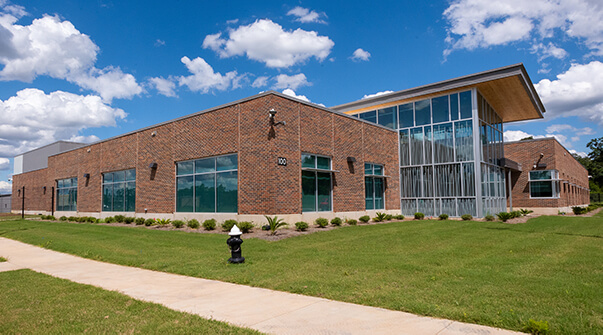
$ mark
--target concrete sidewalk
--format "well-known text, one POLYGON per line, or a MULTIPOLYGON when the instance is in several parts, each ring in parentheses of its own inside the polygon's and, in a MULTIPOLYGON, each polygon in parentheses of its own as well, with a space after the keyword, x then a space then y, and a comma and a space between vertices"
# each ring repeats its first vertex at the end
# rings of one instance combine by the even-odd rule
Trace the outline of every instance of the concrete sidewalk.
POLYGON ((0 237, 0 256, 7 258, 8 262, 0 263, 0 271, 5 271, 25 268, 79 283, 92 285, 108 290, 117 291, 136 299, 160 304, 172 309, 192 313, 205 318, 219 320, 273 334, 520 334, 515 332, 495 328, 421 316, 395 311, 264 289, 123 266, 95 261, 61 253, 0 237))

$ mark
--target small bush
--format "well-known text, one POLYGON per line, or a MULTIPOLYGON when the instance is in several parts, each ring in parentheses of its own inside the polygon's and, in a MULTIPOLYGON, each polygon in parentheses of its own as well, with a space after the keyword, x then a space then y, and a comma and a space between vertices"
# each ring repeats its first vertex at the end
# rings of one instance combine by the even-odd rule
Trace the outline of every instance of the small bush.
POLYGON ((138 225, 143 225, 145 223, 145 219, 141 217, 135 219, 135 224, 138 225))
POLYGON ((92 223, 96 223, 96 221, 97 219, 93 217, 87 217, 86 220, 86 222, 92 223))
POLYGON ((502 222, 506 222, 513 217, 512 213, 505 212, 501 212, 497 214, 497 216, 502 222))
POLYGON ((325 218, 318 218, 315 220, 315 224, 321 228, 325 228, 329 223, 329 221, 325 218))
POLYGON ((237 225, 241 231, 243 233, 247 233, 251 232, 254 227, 253 223, 248 221, 242 221, 244 222, 239 222, 237 225))
POLYGON ((449 216, 448 214, 440 214, 438 218, 440 219, 438 220, 446 220, 450 217, 449 216))
POLYGON ((468 214, 465 214, 461 216, 462 220, 467 221, 469 221, 473 219, 472 215, 468 214))
POLYGON ((233 219, 229 219, 229 220, 224 221, 221 225, 222 230, 225 231, 230 231, 233 227, 233 226, 237 224, 237 221, 233 219))
POLYGON ((572 207, 572 210, 575 215, 581 215, 587 213, 587 209, 585 207, 575 206, 576 207, 572 207))
POLYGON ((510 212, 511 216, 511 218, 515 218, 522 217, 522 215, 521 211, 518 210, 510 212))
POLYGON ((388 213, 385 217, 385 220, 389 221, 393 219, 393 215, 389 214, 388 213))
POLYGON ((181 220, 174 220, 172 223, 173 226, 178 229, 183 227, 185 226, 185 222, 181 220))
POLYGON ((213 219, 208 219, 204 221, 202 225, 205 230, 214 230, 216 227, 216 220, 212 218, 213 219))
POLYGON ((334 217, 336 218, 333 218, 330 222, 332 225, 337 226, 341 226, 342 222, 342 219, 338 217, 334 217))
POLYGON ((347 223, 350 225, 357 225, 357 220, 353 219, 349 219, 348 221, 347 219, 347 223))
POLYGON ((154 220, 161 226, 165 226, 170 224, 171 222, 171 220, 169 219, 162 218, 154 220))
POLYGON ((301 221, 295 223, 296 229, 296 230, 301 231, 305 231, 307 230, 309 226, 308 223, 301 221))
POLYGON ((87 217, 77 217, 76 220, 77 222, 82 223, 87 221, 87 217))
POLYGON ((520 211, 523 216, 525 216, 531 213, 533 213, 533 210, 523 209, 518 210, 520 211))
POLYGON ((531 334, 542 335, 548 334, 549 332, 549 326, 547 321, 538 321, 531 319, 529 319, 523 330, 531 334))
POLYGON ((404 219, 404 215, 399 214, 401 215, 396 215, 395 214, 394 219, 398 220, 402 220, 404 219))
POLYGON ((487 221, 494 221, 494 219, 495 219, 493 215, 489 214, 487 215, 483 218, 487 221))
POLYGON ((370 221, 370 217, 367 215, 363 215, 365 216, 361 216, 358 220, 364 223, 366 223, 370 221))
POLYGON ((56 220, 55 216, 50 215, 46 216, 46 218, 47 220, 56 221, 56 220))
POLYGON ((414 215, 414 219, 417 220, 423 220, 425 216, 424 214, 420 212, 416 212, 414 215))
POLYGON ((115 218, 115 222, 122 223, 126 222, 125 221, 125 218, 127 218, 123 215, 117 215, 113 218, 115 218))
POLYGON ((199 221, 195 219, 192 219, 187 222, 187 226, 192 229, 197 229, 201 226, 200 225, 199 221))
POLYGON ((111 216, 109 216, 105 218, 104 221, 106 223, 111 223, 115 222, 115 218, 111 216))
POLYGON ((124 223, 129 224, 133 223, 135 219, 134 217, 125 217, 124 222, 124 223))
POLYGON ((151 218, 144 220, 144 225, 148 227, 149 226, 151 226, 155 224, 155 220, 151 218))
POLYGON ((68 217, 68 221, 71 222, 78 222, 78 217, 73 216, 69 216, 71 217, 68 217))
POLYGON ((270 233, 270 235, 276 235, 277 229, 284 227, 288 225, 282 218, 280 219, 276 216, 273 217, 265 216, 268 222, 270 233))
POLYGON ((377 211, 375 219, 374 217, 373 220, 373 221, 377 222, 381 222, 387 219, 387 214, 386 213, 378 212, 377 211))
POLYGON ((67 221, 67 217, 66 216, 62 216, 58 219, 61 221, 67 221))

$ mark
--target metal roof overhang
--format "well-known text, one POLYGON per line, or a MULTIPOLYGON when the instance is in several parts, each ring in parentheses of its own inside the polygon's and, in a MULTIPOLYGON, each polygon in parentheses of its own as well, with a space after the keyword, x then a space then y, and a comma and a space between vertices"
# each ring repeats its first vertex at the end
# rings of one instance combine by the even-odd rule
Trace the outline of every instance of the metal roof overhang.
POLYGON ((505 122, 511 122, 543 118, 545 109, 522 63, 461 77, 419 87, 361 100, 333 107, 331 109, 348 114, 354 114, 360 112, 381 108, 416 100, 424 99, 460 90, 470 89, 475 87, 497 112, 505 122))

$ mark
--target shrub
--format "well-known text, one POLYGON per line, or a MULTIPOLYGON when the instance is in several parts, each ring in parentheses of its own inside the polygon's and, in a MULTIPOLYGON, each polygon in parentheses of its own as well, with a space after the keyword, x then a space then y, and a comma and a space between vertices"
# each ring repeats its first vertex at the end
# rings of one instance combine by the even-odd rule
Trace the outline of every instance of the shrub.
POLYGON ((212 218, 213 219, 208 219, 203 222, 203 224, 202 224, 205 230, 214 230, 216 227, 216 220, 212 218))
POLYGON ((341 218, 337 217, 336 217, 334 218, 329 222, 333 225, 336 226, 341 226, 342 222, 341 218))
POLYGON ((146 219, 144 222, 144 225, 147 226, 151 226, 155 224, 155 220, 151 218, 148 218, 150 219, 146 219))
POLYGON ((78 217, 73 216, 69 216, 71 217, 68 217, 68 221, 71 222, 78 222, 78 217))
POLYGON ((135 219, 134 217, 125 217, 124 222, 124 223, 129 224, 133 223, 135 219))
POLYGON ((187 222, 187 226, 192 229, 197 229, 201 226, 200 225, 199 221, 195 219, 192 219, 187 222))
POLYGON ((361 216, 358 220, 364 223, 366 223, 370 221, 370 217, 367 215, 363 215, 365 216, 361 216))
POLYGON ((280 228, 289 225, 283 220, 285 219, 280 219, 276 216, 273 217, 265 216, 268 222, 268 224, 270 228, 271 235, 276 235, 276 231, 280 228))
POLYGON ((125 221, 125 218, 127 218, 123 215, 117 215, 113 218, 115 218, 115 222, 122 223, 126 222, 125 221))
POLYGON ((237 221, 233 219, 229 219, 229 220, 224 221, 221 225, 222 230, 225 231, 230 231, 233 227, 233 226, 237 224, 237 221))
POLYGON ((145 223, 145 219, 141 217, 135 219, 135 224, 138 225, 143 225, 145 223))
POLYGON ((185 222, 181 220, 174 220, 172 223, 173 226, 178 229, 183 227, 185 226, 185 222))
POLYGON ((114 217, 110 216, 109 216, 105 218, 104 221, 106 223, 110 223, 115 222, 115 221, 114 217))
POLYGON ((374 217, 373 220, 373 221, 377 222, 381 222, 385 220, 386 220, 387 215, 386 213, 378 212, 377 211, 375 219, 374 217))
POLYGON ((521 211, 517 210, 515 211, 510 212, 511 216, 511 218, 515 218, 522 217, 521 211))
POLYGON ((401 215, 396 215, 395 214, 394 219, 398 220, 402 220, 404 219, 404 215, 399 214, 401 215))
POLYGON ((58 219, 61 221, 67 221, 67 217, 66 216, 62 216, 58 219))
POLYGON ((329 221, 325 218, 318 218, 315 220, 315 224, 321 228, 325 228, 329 223, 329 221))
POLYGON ((467 221, 469 221, 473 219, 472 215, 468 214, 465 214, 461 216, 462 220, 467 221))
POLYGON ((572 210, 575 215, 581 215, 586 213, 587 211, 587 209, 585 207, 575 206, 571 208, 573 209, 572 210))
POLYGON ((529 320, 525 326, 524 326, 523 330, 532 334, 542 335, 550 333, 549 332, 549 326, 547 321, 538 321, 531 319, 529 319, 529 320))
POLYGON ((347 219, 347 223, 350 225, 355 225, 357 224, 357 220, 353 219, 349 219, 348 221, 347 219))
POLYGON ((76 221, 82 223, 87 221, 87 217, 83 216, 85 217, 78 217, 77 216, 76 221))
POLYGON ((414 215, 414 219, 417 220, 423 220, 425 216, 424 214, 420 212, 416 212, 414 215))
POLYGON ((494 219, 495 219, 493 215, 489 214, 487 215, 483 218, 487 221, 494 221, 494 219))
POLYGON ((237 225, 241 231, 243 233, 247 233, 251 232, 254 227, 253 223, 248 221, 242 221, 244 222, 239 222, 237 225))
POLYGON ((523 209, 518 210, 520 211, 523 216, 525 216, 531 213, 533 213, 533 210, 523 209))
POLYGON ((440 219, 438 220, 446 220, 450 217, 449 216, 448 214, 440 214, 438 218, 440 219))
POLYGON ((301 231, 305 231, 307 230, 309 226, 308 223, 301 221, 295 223, 296 229, 296 230, 301 231))
POLYGON ((393 219, 393 215, 389 214, 388 213, 385 217, 385 220, 389 221, 393 219))
POLYGON ((96 223, 96 218, 92 217, 87 217, 86 220, 86 222, 92 223, 96 223))
POLYGON ((171 222, 171 220, 169 219, 162 218, 154 220, 161 226, 165 226, 170 224, 171 222))
POLYGON ((497 214, 497 216, 502 222, 506 222, 510 219, 511 219, 513 215, 510 213, 505 212, 501 212, 497 214))
POLYGON ((50 215, 46 216, 46 218, 47 220, 56 221, 56 218, 54 217, 55 216, 50 215))

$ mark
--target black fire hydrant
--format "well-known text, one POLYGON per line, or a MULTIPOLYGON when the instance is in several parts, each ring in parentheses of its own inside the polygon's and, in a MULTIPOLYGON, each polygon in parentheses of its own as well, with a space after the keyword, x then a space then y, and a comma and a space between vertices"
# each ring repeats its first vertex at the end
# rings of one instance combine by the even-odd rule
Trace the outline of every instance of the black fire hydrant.
POLYGON ((246 258, 242 257, 241 245, 243 241, 240 237, 242 233, 238 227, 234 225, 231 230, 229 234, 230 236, 226 242, 229 246, 231 250, 231 258, 229 258, 227 262, 236 264, 243 263, 246 258))

